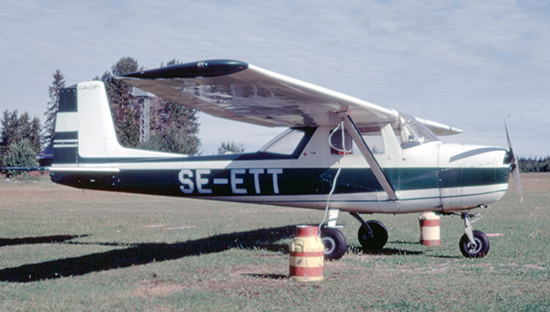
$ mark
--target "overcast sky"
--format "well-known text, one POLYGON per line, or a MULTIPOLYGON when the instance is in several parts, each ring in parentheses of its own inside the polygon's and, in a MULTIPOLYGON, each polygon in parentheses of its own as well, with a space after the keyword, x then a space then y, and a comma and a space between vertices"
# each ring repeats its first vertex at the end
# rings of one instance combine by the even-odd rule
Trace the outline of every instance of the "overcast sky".
MULTIPOLYGON (((506 118, 516 153, 526 156, 550 156, 550 1, 365 1, 197 1, 17 0, 0 0, 0 111, 18 109, 44 120, 53 71, 61 69, 68 85, 92 79, 106 71, 122 57, 131 56, 149 70, 173 58, 186 62, 221 58, 238 60, 360 98, 379 105, 464 129, 464 134, 443 138, 445 142, 506 146, 504 122, 506 118)), ((281 129, 254 127, 200 115, 203 154, 213 154, 222 141, 243 142, 248 151, 255 150, 281 129)))

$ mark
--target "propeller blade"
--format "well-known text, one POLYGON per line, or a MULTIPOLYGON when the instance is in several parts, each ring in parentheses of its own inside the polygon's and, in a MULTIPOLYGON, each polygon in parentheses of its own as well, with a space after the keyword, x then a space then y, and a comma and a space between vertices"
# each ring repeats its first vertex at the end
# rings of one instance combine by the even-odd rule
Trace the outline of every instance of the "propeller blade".
POLYGON ((510 171, 511 171, 515 186, 519 196, 520 196, 520 201, 523 202, 523 199, 521 183, 519 165, 519 163, 517 158, 513 152, 512 146, 507 127, 506 121, 504 121, 507 140, 508 144, 510 161, 510 171))

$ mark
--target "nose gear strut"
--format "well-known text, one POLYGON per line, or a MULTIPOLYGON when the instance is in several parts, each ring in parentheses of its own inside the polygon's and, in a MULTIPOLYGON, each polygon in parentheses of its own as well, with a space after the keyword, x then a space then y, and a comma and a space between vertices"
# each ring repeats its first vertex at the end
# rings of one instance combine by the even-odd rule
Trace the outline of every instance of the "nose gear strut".
POLYGON ((461 252, 465 257, 470 258, 479 258, 484 257, 488 253, 490 246, 489 240, 486 235, 482 232, 477 230, 473 230, 472 223, 476 222, 482 218, 481 214, 471 214, 465 212, 461 213, 461 217, 464 221, 465 229, 465 233, 460 240, 459 245, 461 252), (475 218, 477 219, 470 220, 470 218, 475 218))

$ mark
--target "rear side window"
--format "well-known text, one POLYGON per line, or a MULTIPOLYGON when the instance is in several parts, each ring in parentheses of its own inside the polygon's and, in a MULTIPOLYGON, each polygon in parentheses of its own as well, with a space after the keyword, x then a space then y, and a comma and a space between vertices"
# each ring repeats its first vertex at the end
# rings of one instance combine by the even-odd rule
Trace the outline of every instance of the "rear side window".
POLYGON ((282 133, 269 142, 263 147, 259 150, 262 152, 265 152, 277 154, 288 155, 292 155, 305 135, 305 131, 301 129, 288 129, 282 133))

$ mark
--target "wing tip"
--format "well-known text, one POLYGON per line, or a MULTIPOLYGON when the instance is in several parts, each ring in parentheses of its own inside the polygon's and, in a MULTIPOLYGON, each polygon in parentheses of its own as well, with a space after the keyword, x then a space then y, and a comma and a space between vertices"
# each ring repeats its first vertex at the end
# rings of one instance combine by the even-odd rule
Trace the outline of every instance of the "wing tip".
POLYGON ((250 64, 236 60, 218 59, 216 60, 208 60, 189 63, 172 65, 150 70, 139 71, 122 75, 116 78, 123 79, 129 78, 148 79, 169 79, 180 78, 215 77, 233 74, 244 70, 248 68, 250 64))
POLYGON ((416 117, 417 120, 426 126, 435 134, 439 136, 443 136, 454 135, 462 133, 464 131, 461 129, 450 126, 437 122, 416 117))

